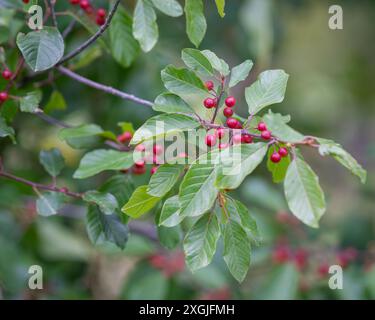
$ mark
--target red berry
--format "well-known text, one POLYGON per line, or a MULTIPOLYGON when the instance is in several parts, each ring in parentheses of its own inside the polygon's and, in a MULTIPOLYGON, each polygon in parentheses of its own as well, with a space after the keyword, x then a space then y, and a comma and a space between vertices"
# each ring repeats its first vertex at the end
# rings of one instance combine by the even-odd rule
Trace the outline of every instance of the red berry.
POLYGON ((267 130, 267 127, 265 123, 263 122, 259 122, 257 127, 259 131, 263 131, 267 130))
POLYGON ((21 0, 24 2, 22 3, 28 4, 29 2, 29 0, 21 0))
POLYGON ((8 93, 4 91, 5 92, 0 92, 0 102, 6 102, 4 101, 8 100, 9 97, 8 93))
POLYGON ((319 265, 317 269, 317 272, 320 277, 324 277, 328 274, 329 270, 329 265, 325 263, 323 263, 319 265))
POLYGON ((261 132, 261 137, 266 140, 269 140, 271 137, 271 132, 270 132, 266 130, 261 132))
POLYGON ((80 3, 80 7, 84 10, 86 10, 91 7, 91 5, 89 1, 87 0, 81 0, 80 3))
POLYGON ((294 261, 298 269, 302 269, 306 266, 308 257, 308 253, 306 250, 302 249, 298 249, 295 253, 294 257, 294 261))
POLYGON ((98 26, 101 26, 105 24, 106 20, 104 17, 98 16, 96 18, 96 22, 98 26))
POLYGON ((284 263, 288 261, 290 257, 290 251, 288 247, 284 246, 280 246, 274 250, 272 254, 272 258, 275 263, 284 263))
POLYGON ((146 148, 145 147, 143 144, 140 144, 136 146, 135 149, 136 151, 140 152, 144 152, 146 148))
POLYGON ((153 154, 156 155, 161 155, 163 152, 163 147, 159 145, 157 145, 157 144, 153 146, 153 154))
POLYGON ((158 168, 159 167, 154 166, 156 167, 152 167, 151 172, 150 170, 151 175, 155 174, 158 168))
POLYGON ((233 107, 236 103, 236 99, 232 96, 230 96, 225 99, 225 103, 227 107, 233 107))
POLYGON ((135 167, 141 168, 145 167, 145 161, 143 160, 139 160, 135 162, 135 167))
POLYGON ((211 98, 206 98, 203 103, 206 108, 211 108, 215 107, 217 102, 216 103, 215 99, 211 98))
POLYGON ((100 17, 104 18, 106 16, 106 12, 105 9, 101 8, 100 7, 97 11, 97 16, 100 17))
POLYGON ((70 2, 72 5, 76 5, 80 3, 80 0, 70 0, 70 2))
POLYGON ((242 137, 242 143, 246 143, 247 144, 252 143, 253 139, 251 135, 249 134, 243 134, 242 137))
POLYGON ((146 168, 145 166, 141 167, 134 166, 132 169, 132 173, 136 175, 141 175, 145 173, 146 172, 146 168))
POLYGON ((278 152, 279 153, 281 157, 286 157, 288 154, 288 150, 286 149, 287 148, 281 147, 278 152))
POLYGON ((232 129, 238 128, 236 127, 239 125, 239 121, 236 119, 232 118, 228 118, 226 122, 227 126, 232 129))
POLYGON ((279 153, 277 152, 275 152, 271 155, 270 160, 274 163, 279 163, 281 161, 281 157, 279 153))
POLYGON ((236 127, 236 129, 242 129, 243 128, 241 123, 239 121, 236 127))
POLYGON ((5 69, 2 73, 2 77, 6 80, 10 80, 12 76, 12 72, 8 69, 5 69))
POLYGON ((223 113, 226 118, 227 116, 227 118, 232 116, 234 112, 233 112, 232 108, 228 107, 226 107, 225 109, 224 107, 223 113))
POLYGON ((214 83, 211 81, 206 81, 205 83, 205 87, 210 91, 214 89, 214 83))
POLYGON ((242 138, 241 134, 235 134, 233 137, 233 143, 236 144, 241 144, 242 142, 242 138))
POLYGON ((211 134, 207 134, 209 135, 206 135, 205 140, 206 145, 211 147, 215 145, 216 143, 216 136, 211 134))
POLYGON ((225 129, 221 128, 217 128, 219 129, 216 129, 215 133, 218 138, 221 139, 224 137, 225 133, 225 129))
POLYGON ((123 133, 117 137, 118 142, 123 143, 130 141, 132 138, 132 133, 130 132, 125 132, 123 133))
POLYGON ((220 148, 218 149, 224 149, 228 147, 228 144, 226 143, 220 143, 218 147, 220 148))

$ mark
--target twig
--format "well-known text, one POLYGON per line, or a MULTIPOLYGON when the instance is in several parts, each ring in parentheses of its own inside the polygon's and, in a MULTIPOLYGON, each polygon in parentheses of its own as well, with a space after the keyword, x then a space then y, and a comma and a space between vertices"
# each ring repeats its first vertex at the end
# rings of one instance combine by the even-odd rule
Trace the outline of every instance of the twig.
POLYGON ((71 20, 71 21, 63 32, 62 35, 64 39, 72 32, 76 24, 76 20, 71 20))
POLYGON ((64 122, 54 118, 46 114, 42 111, 39 111, 35 113, 36 116, 52 125, 64 128, 71 128, 72 126, 64 122))
POLYGON ((131 94, 129 94, 109 86, 98 83, 93 81, 73 72, 65 67, 60 66, 56 69, 63 74, 70 77, 75 80, 84 84, 91 87, 119 97, 123 99, 132 101, 139 104, 147 106, 153 106, 153 103, 151 101, 145 100, 131 94))
POLYGON ((221 99, 222 99, 224 92, 225 77, 221 77, 221 81, 220 94, 219 94, 217 103, 212 120, 211 121, 212 125, 214 123, 218 113, 218 109, 220 108, 221 99))
POLYGON ((57 27, 58 25, 56 15, 54 8, 55 4, 55 0, 48 0, 48 4, 52 19, 52 23, 54 27, 57 27))
POLYGON ((109 14, 104 25, 100 27, 98 31, 91 37, 78 47, 70 53, 68 54, 59 61, 57 65, 58 66, 63 64, 74 57, 80 53, 96 41, 104 32, 109 26, 114 15, 119 5, 120 1, 121 0, 117 0, 109 13, 109 14))

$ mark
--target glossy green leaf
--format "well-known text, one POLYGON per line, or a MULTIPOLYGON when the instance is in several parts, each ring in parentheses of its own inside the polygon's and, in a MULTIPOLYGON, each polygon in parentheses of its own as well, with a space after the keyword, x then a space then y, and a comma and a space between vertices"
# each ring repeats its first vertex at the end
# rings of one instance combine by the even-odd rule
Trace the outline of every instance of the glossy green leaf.
POLYGON ((154 9, 151 4, 150 0, 138 0, 135 8, 133 22, 133 32, 134 38, 138 40, 143 51, 148 52, 153 48, 157 41, 158 37, 158 27, 156 21, 156 14, 154 9))
POLYGON ((176 95, 171 93, 163 93, 158 96, 155 100, 154 105, 153 103, 153 108, 155 111, 169 113, 186 113, 190 114, 194 113, 194 111, 183 99, 176 95))
POLYGON ((229 222, 225 224, 223 234, 224 248, 223 257, 227 265, 229 270, 234 277, 238 282, 242 282, 246 275, 250 265, 250 261, 251 249, 250 241, 245 230, 241 226, 239 223, 234 220, 230 220, 229 222))
POLYGON ((136 144, 152 139, 156 139, 173 134, 174 134, 192 129, 194 129, 200 125, 198 121, 188 116, 180 114, 162 114, 149 119, 136 131, 130 143, 132 144, 136 144))
POLYGON ((163 226, 158 226, 157 229, 158 237, 161 245, 167 249, 170 250, 174 249, 177 247, 181 240, 181 229, 179 226, 171 227, 168 228, 163 226))
POLYGON ((54 192, 46 192, 48 193, 41 194, 36 202, 36 209, 38 214, 45 217, 49 216, 56 215, 61 207, 63 206, 65 198, 65 195, 60 193, 54 192))
POLYGON ((217 6, 217 10, 221 18, 222 16, 222 19, 225 15, 225 10, 224 12, 225 6, 225 0, 215 0, 216 6, 217 6))
POLYGON ((42 164, 44 168, 50 175, 54 177, 58 176, 65 165, 65 162, 63 157, 59 149, 55 148, 48 150, 42 150, 39 155, 39 160, 41 164, 42 164))
POLYGON ((206 18, 205 20, 203 1, 201 0, 185 0, 185 7, 184 9, 186 17, 186 31, 189 38, 192 43, 197 47, 199 46, 205 35, 207 27, 206 18))
POLYGON ((56 27, 50 27, 44 26, 43 30, 32 31, 27 34, 19 33, 17 37, 17 44, 23 55, 27 63, 34 72, 47 70, 55 65, 62 57, 64 53, 64 41, 60 33, 56 27))
POLYGON ((196 49, 187 48, 182 50, 182 59, 187 67, 197 73, 203 76, 209 77, 213 77, 213 73, 214 71, 211 64, 207 58, 200 51, 196 49))
POLYGON ((290 209, 296 217, 306 224, 312 227, 318 227, 318 222, 326 210, 324 195, 319 183, 319 179, 307 163, 303 160, 297 157, 297 158, 293 160, 289 166, 284 182, 284 189, 287 202, 290 209))
POLYGON ((280 183, 285 180, 284 179, 286 175, 286 173, 290 163, 290 158, 289 154, 287 157, 282 157, 280 162, 278 163, 273 163, 270 158, 273 152, 277 151, 277 148, 271 147, 268 152, 267 159, 267 167, 269 171, 270 171, 272 175, 272 179, 274 183, 280 183))
POLYGON ((161 225, 167 227, 173 227, 179 224, 183 219, 183 218, 180 214, 180 204, 178 195, 172 197, 167 199, 164 203, 162 209, 159 219, 159 225, 161 225))
POLYGON ((367 173, 357 161, 346 151, 342 147, 342 146, 331 140, 321 138, 317 138, 319 145, 319 151, 322 156, 329 155, 331 156, 355 175, 359 177, 361 182, 364 183, 366 182, 367 173))
POLYGON ((87 202, 94 203, 99 206, 100 209, 104 214, 109 215, 114 213, 118 207, 118 204, 116 199, 113 195, 109 193, 105 193, 94 190, 90 190, 92 191, 88 191, 83 194, 83 200, 87 202))
POLYGON ((181 6, 177 0, 152 0, 153 5, 159 10, 165 14, 172 17, 178 17, 182 15, 183 14, 183 10, 181 6))
POLYGON ((31 91, 33 92, 29 92, 26 96, 20 98, 20 110, 23 112, 28 112, 33 113, 39 110, 39 105, 42 98, 42 95, 40 91, 31 91))
POLYGON ((251 60, 247 60, 232 69, 231 74, 229 85, 230 88, 233 87, 239 83, 247 78, 253 66, 253 62, 251 60))
POLYGON ((210 61, 210 62, 213 68, 221 74, 221 75, 226 76, 230 73, 230 70, 228 65, 224 60, 220 58, 213 52, 209 50, 204 50, 200 52, 210 61))
POLYGON ((134 61, 139 53, 139 45, 136 39, 134 39, 132 31, 133 20, 131 16, 120 6, 116 12, 111 23, 109 28, 110 44, 110 49, 113 56, 116 61, 125 68, 130 66, 134 61))
POLYGON ((218 190, 214 184, 217 175, 217 171, 214 164, 192 164, 185 176, 180 186, 179 196, 181 207, 180 215, 184 217, 189 216, 198 216, 206 212, 211 209, 218 194, 218 190))
POLYGON ((76 138, 80 138, 99 135, 99 134, 103 133, 103 129, 99 126, 94 124, 86 124, 77 127, 67 128, 61 129, 58 134, 59 138, 63 140, 73 139, 76 138))
POLYGON ((176 183, 184 170, 184 166, 179 164, 163 164, 157 169, 156 173, 152 175, 147 189, 147 193, 153 196, 158 197, 162 197, 168 193, 173 187, 176 183))
POLYGON ((153 208, 160 200, 160 198, 152 196, 147 193, 147 185, 145 185, 137 188, 132 195, 128 202, 122 207, 122 212, 131 217, 135 219, 139 218, 153 208))
POLYGON ((82 179, 87 178, 107 170, 122 170, 130 168, 137 159, 133 159, 133 153, 129 152, 122 152, 114 150, 109 150, 99 149, 88 153, 82 158, 78 168, 75 172, 73 177, 77 179, 82 179))
POLYGON ((248 105, 250 114, 256 114, 264 108, 268 106, 273 104, 283 102, 285 93, 288 79, 289 76, 282 70, 269 70, 263 72, 259 75, 258 80, 245 90, 245 95, 246 101, 248 105))
POLYGON ((53 91, 49 99, 49 100, 44 109, 44 112, 47 113, 47 114, 57 110, 65 110, 66 108, 66 102, 63 96, 60 92, 55 90, 56 91, 53 91))
POLYGON ((217 218, 214 213, 207 213, 197 220, 187 234, 184 240, 184 250, 187 264, 192 271, 197 270, 206 266, 211 262, 216 250, 217 242, 220 236, 220 226, 217 218))
POLYGON ((13 128, 7 125, 5 119, 1 117, 0 118, 0 136, 1 138, 6 137, 10 137, 10 138, 14 144, 16 142, 15 139, 15 132, 13 128))

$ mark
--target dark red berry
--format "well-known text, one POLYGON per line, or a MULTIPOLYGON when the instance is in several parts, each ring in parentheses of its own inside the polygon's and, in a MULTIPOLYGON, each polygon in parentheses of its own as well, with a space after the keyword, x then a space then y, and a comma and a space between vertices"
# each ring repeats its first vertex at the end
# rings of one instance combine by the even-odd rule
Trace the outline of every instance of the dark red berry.
POLYGON ((5 69, 2 73, 2 77, 6 80, 10 80, 12 76, 12 72, 8 69, 5 69))
POLYGON ((308 252, 304 249, 299 249, 295 252, 294 257, 294 261, 298 269, 302 269, 306 266, 308 259, 308 252))
POLYGON ((158 168, 157 166, 153 167, 152 166, 151 172, 150 170, 151 175, 155 174, 158 168))
POLYGON ((145 167, 145 161, 143 160, 139 160, 135 162, 135 167, 141 168, 145 167))
POLYGON ((214 89, 214 85, 213 81, 206 81, 205 83, 205 87, 210 91, 214 89))
POLYGON ((272 254, 272 258, 275 263, 284 263, 288 261, 290 257, 291 253, 289 248, 285 246, 280 246, 274 250, 272 254))
POLYGON ((106 12, 105 9, 101 8, 100 7, 97 11, 97 16, 100 17, 104 18, 106 16, 106 12))
POLYGON ((80 3, 80 0, 70 0, 70 2, 72 5, 76 5, 80 3))
POLYGON ((233 143, 236 144, 241 144, 242 142, 242 138, 241 134, 235 134, 233 137, 233 143))
POLYGON ((281 157, 279 153, 277 152, 275 152, 271 155, 270 160, 274 163, 279 163, 281 161, 281 157))
POLYGON ((236 103, 236 99, 232 96, 230 96, 225 99, 225 103, 227 107, 233 107, 236 103))
POLYGON ((225 129, 221 128, 217 128, 219 129, 216 129, 215 133, 218 138, 221 139, 224 137, 225 133, 225 129))
POLYGON ((227 126, 232 129, 238 128, 236 127, 239 125, 239 121, 236 119, 232 118, 228 118, 226 122, 227 126))
POLYGON ((261 132, 261 137, 266 140, 269 140, 271 137, 271 132, 270 132, 267 130, 261 132))
POLYGON ((8 93, 4 91, 5 92, 0 92, 0 102, 6 102, 4 101, 8 100, 9 97, 8 93))
POLYGON ((236 127, 236 129, 242 129, 243 128, 241 123, 238 121, 238 123, 236 127))
POLYGON ((207 134, 209 135, 206 135, 205 140, 206 145, 211 147, 215 145, 216 143, 216 136, 211 134, 207 134))
POLYGON ((320 277, 324 277, 327 276, 327 275, 329 271, 329 265, 327 263, 323 263, 319 265, 317 269, 317 272, 320 277))
POLYGON ((24 2, 22 3, 28 4, 29 2, 29 0, 21 0, 24 2))
POLYGON ((132 171, 133 174, 137 175, 141 175, 145 173, 146 171, 146 166, 141 167, 133 166, 132 171))
POLYGON ((216 103, 215 99, 211 98, 206 98, 203 103, 206 108, 212 108, 216 106, 216 103))
POLYGON ((263 122, 259 122, 257 127, 259 131, 263 131, 267 130, 267 127, 265 123, 263 122))
POLYGON ((91 5, 89 1, 87 0, 81 0, 80 3, 80 7, 84 10, 86 10, 91 7, 91 5))
POLYGON ((288 155, 288 151, 285 147, 281 147, 278 152, 279 153, 281 157, 286 157, 288 155))
POLYGON ((227 116, 227 118, 232 116, 234 112, 233 112, 232 108, 228 107, 226 107, 225 109, 224 107, 223 113, 226 118, 227 116))
POLYGON ((105 24, 106 20, 104 17, 98 16, 96 18, 96 24, 99 26, 101 26, 105 24))
POLYGON ((242 137, 242 143, 246 143, 247 144, 252 143, 253 139, 251 135, 249 134, 243 134, 242 137))
POLYGON ((117 137, 118 142, 123 143, 130 141, 132 138, 132 133, 130 132, 125 132, 123 133, 117 137))
POLYGON ((153 146, 153 154, 156 155, 161 155, 163 152, 163 147, 159 145, 157 145, 157 144, 153 146))

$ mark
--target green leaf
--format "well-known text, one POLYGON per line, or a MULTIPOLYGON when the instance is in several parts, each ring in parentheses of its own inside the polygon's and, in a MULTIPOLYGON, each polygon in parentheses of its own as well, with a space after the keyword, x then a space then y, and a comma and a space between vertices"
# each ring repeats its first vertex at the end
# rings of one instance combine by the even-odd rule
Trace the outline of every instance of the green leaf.
POLYGON ((199 46, 205 35, 207 27, 206 18, 205 20, 203 2, 202 0, 185 0, 185 9, 184 7, 186 18, 186 31, 189 38, 192 43, 197 47, 199 46))
POLYGON ((153 174, 151 178, 147 189, 147 193, 153 196, 158 197, 162 197, 168 193, 172 188, 178 180, 184 170, 184 166, 179 164, 165 164, 160 166, 157 170, 155 174, 153 174))
POLYGON ((41 91, 37 90, 39 91, 34 91, 30 92, 25 96, 20 98, 20 110, 23 112, 28 112, 33 113, 39 110, 39 105, 42 98, 42 96, 41 91))
POLYGON ((184 240, 184 250, 187 264, 192 271, 195 271, 208 265, 211 261, 216 251, 217 242, 220 236, 220 226, 217 218, 215 214, 210 212, 199 218, 189 231, 184 240))
POLYGON ((213 77, 213 73, 214 71, 211 64, 207 58, 200 51, 196 49, 187 48, 182 50, 182 59, 187 67, 194 71, 195 72, 203 76, 209 77, 213 77))
POLYGON ((128 122, 119 122, 117 125, 121 128, 122 132, 127 132, 125 131, 132 133, 133 135, 135 131, 132 123, 128 122))
POLYGON ((21 5, 22 4, 18 1, 10 0, 0 0, 0 8, 5 9, 5 8, 20 9, 22 8, 21 5))
POLYGON ((58 134, 59 138, 63 140, 67 140, 71 139, 88 137, 93 136, 95 136, 103 133, 103 129, 99 126, 94 124, 86 124, 77 127, 67 128, 61 129, 58 134))
POLYGON ((225 10, 225 0, 215 0, 216 6, 217 6, 217 10, 221 18, 222 16, 222 19, 225 15, 224 8, 225 10))
POLYGON ((210 61, 210 62, 213 68, 221 74, 221 75, 226 76, 230 73, 229 67, 227 63, 222 59, 219 58, 216 54, 209 50, 204 50, 200 52, 210 61))
POLYGON ((245 90, 245 96, 249 109, 249 113, 254 115, 265 107, 269 106, 269 105, 282 102, 284 98, 287 83, 289 75, 282 70, 270 70, 260 73, 258 80, 245 90))
POLYGON ((99 149, 88 153, 82 158, 79 167, 74 174, 73 177, 77 179, 82 179, 90 177, 104 171, 109 170, 122 170, 130 168, 137 159, 133 159, 133 153, 129 152, 123 152, 112 150, 99 149))
POLYGON ((147 185, 145 185, 137 188, 132 195, 128 202, 122 207, 122 212, 131 217, 135 219, 139 218, 150 210, 159 202, 160 198, 152 196, 147 193, 147 185))
POLYGON ((16 143, 15 136, 15 132, 13 128, 7 125, 5 119, 1 117, 0 118, 0 136, 1 138, 6 137, 10 137, 13 143, 16 143))
POLYGON ((6 58, 5 51, 3 47, 0 47, 0 63, 3 64, 6 62, 6 58))
POLYGON ((161 77, 165 87, 171 92, 178 95, 199 94, 207 94, 208 92, 201 79, 195 75, 195 73, 185 68, 178 69, 172 65, 168 65, 166 68, 161 71, 161 77))
POLYGON ((198 216, 210 210, 214 203, 218 193, 218 189, 214 185, 217 176, 215 166, 212 164, 198 164, 196 163, 191 165, 180 186, 179 196, 181 207, 180 215, 184 217, 189 216, 198 216))
POLYGON ((139 53, 139 46, 138 42, 134 38, 132 32, 132 28, 133 22, 132 17, 120 6, 114 16, 109 28, 110 46, 111 52, 115 60, 125 68, 130 66, 134 61, 139 53))
POLYGON ((183 99, 176 95, 171 93, 161 93, 155 100, 154 105, 153 103, 153 108, 155 111, 169 113, 186 113, 191 114, 195 112, 193 110, 183 99))
POLYGON ((157 41, 158 37, 158 27, 156 21, 156 14, 151 4, 150 0, 138 0, 136 6, 134 14, 133 27, 133 32, 134 38, 138 40, 143 51, 148 52, 153 48, 157 41))
POLYGON ((247 60, 245 61, 239 65, 233 68, 231 72, 231 76, 230 80, 229 85, 230 88, 235 86, 236 85, 240 82, 246 79, 249 74, 249 73, 253 66, 253 62, 251 60, 247 60))
POLYGON ((222 154, 221 162, 222 162, 221 168, 219 172, 216 184, 220 189, 236 189, 248 175, 252 173, 261 162, 266 154, 268 146, 264 143, 254 143, 256 144, 235 145, 222 154))
POLYGON ((289 154, 287 157, 282 157, 280 162, 278 163, 273 163, 270 159, 271 156, 273 152, 277 150, 276 148, 272 147, 270 147, 268 152, 267 159, 267 167, 270 172, 271 172, 273 181, 275 183, 279 183, 283 181, 286 175, 286 173, 290 163, 290 158, 289 154))
POLYGON ((92 45, 86 49, 79 55, 75 57, 70 60, 69 66, 71 70, 75 70, 86 67, 93 64, 95 60, 102 56, 103 52, 102 48, 100 39, 97 44, 92 45))
POLYGON ((60 193, 54 192, 49 192, 44 194, 40 194, 40 196, 36 202, 36 209, 38 214, 45 217, 55 215, 57 214, 59 209, 63 206, 65 198, 65 195, 60 193))
POLYGON ((227 265, 229 270, 234 277, 238 282, 242 282, 247 274, 250 264, 251 247, 249 239, 246 232, 239 223, 231 219, 224 227, 223 236, 224 244, 224 248, 223 257, 227 265))
POLYGON ((331 156, 341 164, 352 172, 352 173, 360 178, 361 183, 366 183, 367 172, 362 167, 348 152, 343 149, 341 145, 331 140, 320 138, 316 138, 320 145, 319 147, 319 151, 322 156, 329 155, 331 156))
POLYGON ((39 155, 39 160, 41 164, 42 164, 44 168, 50 175, 54 177, 58 176, 65 165, 65 162, 63 157, 59 149, 55 148, 48 150, 42 150, 39 155))
POLYGON ((83 198, 84 201, 94 203, 99 206, 100 209, 104 214, 109 215, 114 213, 118 207, 118 204, 116 199, 113 195, 109 193, 105 193, 94 190, 92 190, 84 193, 83 198))
POLYGON ((65 110, 66 108, 66 102, 63 96, 59 91, 56 90, 52 92, 52 93, 47 104, 44 109, 44 112, 48 114, 56 110, 65 110))
POLYGON ((120 219, 116 214, 112 214, 108 215, 104 214, 94 205, 89 205, 86 218, 86 226, 89 237, 92 243, 96 245, 102 244, 106 242, 110 242, 116 244, 119 248, 124 249, 128 239, 128 233, 129 233, 127 225, 123 224, 120 219))
POLYGON ((172 17, 178 17, 182 15, 183 14, 183 10, 180 4, 175 0, 152 0, 153 5, 159 10, 165 14, 172 17))
POLYGON ((294 215, 306 224, 312 227, 318 227, 318 223, 325 211, 325 201, 323 192, 319 184, 319 179, 305 161, 297 157, 297 158, 293 160, 289 166, 284 183, 284 189, 287 202, 290 209, 294 215))
POLYGON ((180 114, 163 114, 151 118, 146 121, 135 133, 130 143, 132 144, 136 144, 152 139, 156 139, 173 134, 174 134, 192 129, 194 129, 200 125, 196 120, 188 116, 180 114))
POLYGON ((180 204, 178 195, 176 195, 166 200, 163 205, 158 224, 167 227, 173 227, 179 224, 183 219, 183 218, 180 214, 180 204))
POLYGON ((19 33, 16 41, 18 46, 22 53, 25 60, 34 72, 47 70, 55 65, 62 57, 64 53, 64 41, 60 33, 56 27, 48 27, 46 26, 41 30, 29 32, 28 34, 19 33))
POLYGON ((263 118, 263 120, 266 124, 269 131, 271 131, 274 136, 281 140, 289 142, 300 142, 304 140, 305 136, 295 130, 286 124, 290 122, 290 116, 283 116, 278 113, 274 113, 270 110, 263 118))
POLYGON ((157 231, 159 240, 162 246, 170 250, 175 249, 180 242, 181 240, 181 231, 180 227, 175 227, 169 228, 162 226, 158 226, 157 231))

